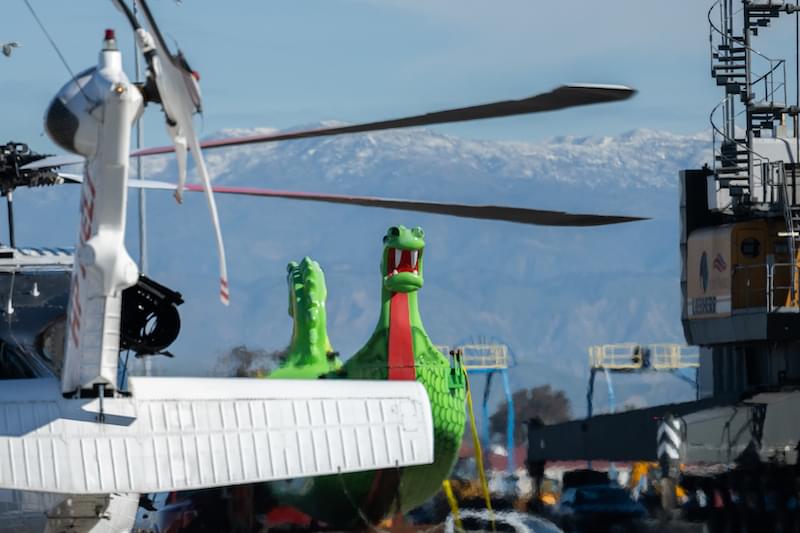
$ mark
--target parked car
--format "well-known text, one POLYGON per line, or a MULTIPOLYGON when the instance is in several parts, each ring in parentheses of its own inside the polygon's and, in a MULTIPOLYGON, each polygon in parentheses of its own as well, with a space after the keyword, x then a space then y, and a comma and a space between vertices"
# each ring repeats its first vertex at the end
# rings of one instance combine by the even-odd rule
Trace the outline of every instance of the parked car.
POLYGON ((563 489, 574 488, 581 486, 592 485, 609 485, 610 483, 609 477, 607 472, 599 471, 588 469, 579 469, 566 472, 563 474, 562 485, 563 489))
POLYGON ((197 515, 190 497, 189 493, 172 492, 168 493, 149 494, 143 506, 141 501, 139 510, 138 508, 135 533, 177 533, 189 527, 197 515))
POLYGON ((637 531, 641 529, 643 521, 647 513, 645 508, 640 504, 632 499, 628 493, 621 487, 610 485, 586 485, 565 489, 558 504, 554 507, 553 514, 557 522, 565 531, 588 532, 611 531, 637 531))

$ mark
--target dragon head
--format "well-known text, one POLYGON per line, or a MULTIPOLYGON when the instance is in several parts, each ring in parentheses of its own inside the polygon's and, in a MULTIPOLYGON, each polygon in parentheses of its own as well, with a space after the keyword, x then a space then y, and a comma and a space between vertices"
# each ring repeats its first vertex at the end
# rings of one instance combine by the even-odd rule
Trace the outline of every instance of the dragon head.
POLYGON ((290 262, 287 266, 287 280, 289 287, 289 315, 299 323, 313 328, 319 321, 324 310, 327 293, 324 276, 318 263, 306 256, 300 263, 290 262))
POLYGON ((383 286, 387 291, 407 293, 419 290, 423 285, 423 269, 424 231, 419 226, 412 229, 401 226, 393 226, 388 229, 386 234, 383 238, 384 248, 381 267, 381 272, 383 276, 383 286))

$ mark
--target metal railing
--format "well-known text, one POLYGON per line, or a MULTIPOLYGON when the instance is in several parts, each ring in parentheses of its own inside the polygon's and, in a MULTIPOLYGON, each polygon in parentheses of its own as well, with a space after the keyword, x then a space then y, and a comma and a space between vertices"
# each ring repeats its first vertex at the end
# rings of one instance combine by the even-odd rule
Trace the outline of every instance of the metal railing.
MULTIPOLYGON (((780 202, 786 227, 786 232, 787 244, 790 258, 796 261, 796 256, 797 229, 794 225, 794 218, 792 208, 795 202, 796 185, 793 174, 792 192, 790 197, 787 175, 783 163, 776 165, 768 165, 762 173, 768 170, 770 177, 775 169, 781 183, 780 193, 781 197, 780 202)), ((794 279, 796 275, 796 263, 793 262, 790 273, 790 279, 794 279)), ((793 283, 790 288, 792 301, 796 301, 796 289, 793 283)))
POLYGON ((668 344, 655 344, 649 345, 650 351, 650 366, 655 369, 660 370, 664 370, 688 368, 699 368, 699 350, 695 347, 691 347, 670 343, 668 344))
POLYGON ((699 352, 696 347, 690 347, 679 344, 671 343, 644 344, 638 343, 618 343, 592 346, 588 348, 590 368, 615 371, 634 371, 650 369, 657 370, 676 370, 684 368, 699 368, 699 352))
POLYGON ((750 82, 750 88, 754 87, 764 81, 764 100, 771 101, 781 90, 783 94, 783 103, 787 103, 786 63, 785 59, 773 59, 746 44, 743 38, 737 38, 733 35, 734 31, 734 15, 742 14, 743 8, 733 12, 730 0, 717 0, 710 8, 707 14, 709 25, 710 66, 713 72, 715 46, 724 45, 729 47, 738 45, 765 62, 767 66, 766 71, 760 76, 750 82), (714 23, 713 17, 715 9, 719 11, 719 24, 714 23), (715 36, 719 41, 715 41, 715 36))
MULTIPOLYGON (((710 8, 707 15, 709 27, 710 60, 712 75, 716 76, 715 66, 719 66, 722 71, 726 70, 724 66, 714 65, 714 58, 720 46, 744 48, 747 55, 747 71, 746 90, 754 93, 763 81, 764 102, 774 103, 775 96, 783 96, 782 103, 785 107, 787 100, 786 65, 785 59, 773 59, 755 50, 744 36, 738 38, 734 36, 734 15, 738 15, 743 10, 733 11, 731 0, 717 0, 710 8), (753 80, 749 79, 753 69, 751 62, 753 58, 758 59, 765 64, 765 72, 753 80), (714 10, 718 11, 719 23, 715 23, 714 10)), ((752 175, 754 166, 758 164, 770 163, 769 159, 754 151, 750 139, 740 142, 736 137, 736 118, 747 110, 735 113, 735 104, 738 95, 728 94, 712 109, 709 118, 712 129, 712 154, 717 155, 717 136, 721 137, 720 145, 727 142, 748 153, 748 162, 747 175, 752 175), (722 127, 718 126, 716 116, 723 109, 722 127)), ((735 174, 728 179, 743 179, 746 177, 735 174)), ((717 170, 716 157, 713 158, 713 171, 717 170)), ((747 123, 748 131, 751 125, 747 123)), ((738 157, 734 154, 734 160, 738 157)), ((720 150, 719 155, 723 156, 720 150)))
POLYGON ((797 295, 797 265, 793 263, 775 263, 773 264, 741 265, 732 268, 732 285, 731 289, 732 303, 732 311, 741 313, 752 312, 760 312, 765 309, 769 312, 790 309, 799 310, 797 295))
POLYGON ((783 94, 783 99, 780 103, 786 105, 787 101, 786 70, 786 61, 783 59, 772 59, 751 48, 751 52, 763 59, 769 66, 768 70, 762 75, 751 83, 751 87, 756 90, 756 85, 763 81, 764 83, 764 101, 773 102, 776 94, 782 90, 783 94), (779 69, 781 69, 780 76, 777 82, 777 87, 775 79, 779 69))
MULTIPOLYGON (((717 164, 716 155, 722 155, 721 149, 718 153, 717 147, 719 143, 720 148, 724 142, 733 144, 750 155, 750 162, 747 169, 742 169, 742 172, 747 172, 748 176, 741 176, 738 179, 745 179, 752 174, 752 167, 758 164, 770 164, 770 159, 753 150, 750 145, 749 140, 743 141, 738 140, 735 136, 735 126, 730 126, 731 132, 724 131, 717 125, 716 116, 719 110, 724 106, 726 116, 723 120, 726 122, 725 130, 730 129, 727 125, 729 120, 731 121, 736 119, 726 117, 733 109, 734 95, 726 95, 712 110, 709 116, 709 120, 712 130, 712 152, 715 156, 712 162, 712 170, 717 171, 717 164)), ((731 178, 737 180, 735 176, 731 178)))
POLYGON ((462 359, 464 365, 468 370, 485 369, 504 369, 509 367, 509 358, 508 347, 503 344, 466 344, 458 347, 463 353, 462 359))
POLYGON ((611 344, 591 346, 588 348, 590 368, 598 369, 603 368, 614 370, 639 370, 643 368, 645 359, 644 354, 644 347, 636 343, 621 343, 617 344, 611 344))

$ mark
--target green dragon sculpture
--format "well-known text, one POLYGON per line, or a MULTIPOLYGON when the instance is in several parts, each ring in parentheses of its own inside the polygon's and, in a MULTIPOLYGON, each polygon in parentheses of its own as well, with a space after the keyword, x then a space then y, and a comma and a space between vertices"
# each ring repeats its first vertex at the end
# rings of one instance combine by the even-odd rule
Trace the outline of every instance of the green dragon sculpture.
POLYGON ((287 266, 287 277, 289 301, 288 313, 293 319, 293 331, 289 349, 282 365, 270 374, 269 378, 284 379, 307 379, 323 375, 341 368, 341 362, 332 348, 327 334, 325 305, 327 294, 324 274, 319 264, 306 256, 300 263, 292 262, 287 266))
POLYGON ((290 314, 294 319, 294 330, 288 358, 269 378, 313 378, 417 380, 426 388, 431 404, 434 427, 434 464, 315 478, 297 484, 271 484, 271 498, 282 505, 294 506, 316 520, 337 528, 353 528, 368 522, 375 522, 392 513, 409 511, 440 491, 442 481, 449 475, 456 460, 465 425, 465 391, 463 371, 459 364, 452 367, 449 361, 432 343, 423 326, 418 305, 418 292, 423 286, 424 233, 421 228, 390 227, 383 239, 381 309, 375 330, 364 346, 343 365, 333 356, 325 327, 325 289, 324 276, 318 264, 307 258, 299 264, 289 264, 290 314))

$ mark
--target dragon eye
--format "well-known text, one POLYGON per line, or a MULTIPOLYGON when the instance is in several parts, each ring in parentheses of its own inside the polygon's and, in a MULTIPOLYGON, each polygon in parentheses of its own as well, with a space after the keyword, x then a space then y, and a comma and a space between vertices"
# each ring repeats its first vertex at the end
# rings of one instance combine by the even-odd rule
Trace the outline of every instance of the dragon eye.
POLYGON ((400 231, 398 227, 390 227, 387 233, 390 236, 396 237, 400 235, 400 231))

